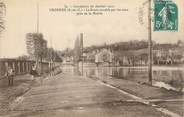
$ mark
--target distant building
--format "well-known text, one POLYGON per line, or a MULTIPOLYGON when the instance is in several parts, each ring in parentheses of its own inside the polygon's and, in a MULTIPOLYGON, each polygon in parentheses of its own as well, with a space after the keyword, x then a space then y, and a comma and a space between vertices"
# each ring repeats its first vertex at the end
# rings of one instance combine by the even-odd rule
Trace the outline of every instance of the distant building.
POLYGON ((73 64, 74 63, 74 59, 73 56, 64 56, 63 58, 63 62, 61 63, 66 64, 73 64))
POLYGON ((178 40, 177 45, 180 47, 184 47, 184 42, 180 40, 178 40))
POLYGON ((183 52, 182 48, 178 47, 180 48, 176 48, 166 49, 168 50, 164 49, 161 49, 153 50, 154 61, 156 61, 153 63, 158 64, 167 64, 182 63, 183 61, 183 56, 184 52, 183 52))
POLYGON ((96 53, 95 56, 95 62, 98 63, 105 63, 103 62, 112 63, 113 62, 113 58, 114 56, 112 52, 113 51, 111 51, 108 49, 102 49, 96 53))

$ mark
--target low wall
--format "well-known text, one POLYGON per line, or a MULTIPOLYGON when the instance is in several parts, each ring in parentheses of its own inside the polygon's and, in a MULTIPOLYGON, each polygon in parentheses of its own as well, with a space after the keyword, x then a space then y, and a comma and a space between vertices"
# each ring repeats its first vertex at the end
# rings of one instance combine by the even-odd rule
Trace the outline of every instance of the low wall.
MULTIPOLYGON (((30 71, 35 62, 35 61, 24 60, 10 59, 0 59, 0 78, 2 78, 5 74, 5 73, 7 70, 8 66, 12 66, 15 71, 15 74, 18 75, 29 73, 30 73, 30 71)), ((48 72, 49 70, 49 63, 45 62, 42 63, 42 67, 43 72, 48 72)), ((39 73, 41 66, 40 68, 41 64, 41 63, 39 63, 38 70, 39 73)))

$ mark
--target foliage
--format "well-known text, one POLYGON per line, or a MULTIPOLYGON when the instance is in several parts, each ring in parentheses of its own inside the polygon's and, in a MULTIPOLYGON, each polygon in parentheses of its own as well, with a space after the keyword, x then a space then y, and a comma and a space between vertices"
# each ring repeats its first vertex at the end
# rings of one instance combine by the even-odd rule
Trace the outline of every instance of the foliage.
POLYGON ((109 48, 114 51, 121 51, 130 50, 134 50, 143 49, 148 47, 148 42, 143 40, 139 41, 137 40, 133 40, 135 41, 120 42, 112 44, 107 45, 107 44, 96 46, 92 46, 84 48, 84 52, 89 52, 95 50, 100 50, 104 48, 108 49, 109 48))
POLYGON ((62 62, 62 56, 61 51, 57 51, 52 48, 49 48, 47 49, 46 60, 49 61, 62 62))
POLYGON ((0 34, 5 28, 4 23, 4 19, 6 11, 6 6, 3 1, 0 0, 0 34))
MULTIPOLYGON (((146 41, 139 41, 137 40, 135 41, 121 42, 107 45, 93 46, 88 47, 84 48, 84 52, 87 53, 91 53, 101 50, 105 49, 103 48, 109 49, 112 51, 113 51, 114 56, 114 60, 115 62, 119 61, 121 63, 126 60, 129 63, 127 64, 135 65, 136 63, 139 64, 144 63, 145 65, 148 61, 148 42, 146 41)), ((171 61, 177 60, 181 60, 182 58, 182 54, 184 49, 183 42, 180 40, 178 40, 178 42, 173 44, 169 43, 164 44, 160 44, 155 42, 151 42, 153 43, 153 58, 154 62, 158 60, 171 61), (161 57, 158 56, 159 53, 161 53, 161 57)), ((171 63, 173 63, 172 61, 171 63)))
POLYGON ((46 57, 47 51, 47 41, 43 38, 43 34, 39 33, 29 33, 26 35, 26 39, 27 51, 31 58, 32 57, 34 59, 41 59, 45 57, 46 57))
POLYGON ((23 56, 20 56, 16 59, 21 60, 29 60, 30 58, 30 57, 26 55, 21 55, 23 56))

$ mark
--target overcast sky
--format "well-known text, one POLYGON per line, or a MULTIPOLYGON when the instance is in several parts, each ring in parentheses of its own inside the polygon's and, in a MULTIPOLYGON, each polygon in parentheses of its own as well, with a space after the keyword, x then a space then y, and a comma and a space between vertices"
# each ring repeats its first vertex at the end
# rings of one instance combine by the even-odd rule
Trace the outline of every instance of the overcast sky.
MULTIPOLYGON (((97 45, 107 43, 107 44, 121 41, 136 40, 134 39, 143 40, 147 40, 147 36, 148 32, 146 26, 147 22, 147 5, 141 6, 146 0, 88 0, 24 0, 6 0, 5 2, 7 6, 5 22, 6 26, 6 29, 3 34, 0 43, 0 57, 15 57, 20 55, 27 54, 26 49, 25 41, 25 37, 26 33, 36 32, 37 12, 37 2, 39 5, 39 15, 40 21, 39 29, 41 33, 43 33, 44 37, 48 42, 48 47, 52 41, 52 45, 55 49, 62 50, 68 47, 73 48, 75 39, 80 32, 84 33, 84 46, 97 45), (117 8, 129 9, 128 11, 118 12, 107 12, 102 15, 84 16, 78 16, 74 13, 68 12, 52 12, 48 10, 51 8, 63 8, 64 5, 113 5, 117 8), (143 17, 139 12, 140 7, 143 7, 143 17), (140 24, 139 20, 140 15, 142 18, 144 24, 140 24)), ((184 0, 172 0, 178 5, 179 11, 179 32, 154 32, 152 36, 155 41, 162 43, 175 43, 179 39, 184 41, 184 0)))

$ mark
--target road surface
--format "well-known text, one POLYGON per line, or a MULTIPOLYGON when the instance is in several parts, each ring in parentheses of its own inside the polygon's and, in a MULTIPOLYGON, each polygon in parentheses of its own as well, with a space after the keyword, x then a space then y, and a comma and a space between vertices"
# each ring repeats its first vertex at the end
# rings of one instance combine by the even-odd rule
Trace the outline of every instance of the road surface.
POLYGON ((43 81, 41 85, 37 85, 32 87, 29 91, 20 97, 19 97, 10 105, 10 109, 7 114, 0 116, 5 117, 26 117, 24 116, 33 117, 74 117, 144 117, 170 117, 162 112, 158 111, 155 107, 139 102, 135 100, 130 96, 125 94, 114 88, 105 85, 98 81, 96 81, 86 77, 72 75, 66 74, 59 74, 59 75, 52 77, 47 78, 43 81))

